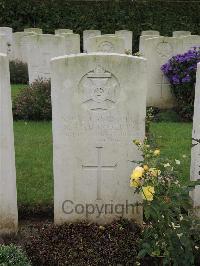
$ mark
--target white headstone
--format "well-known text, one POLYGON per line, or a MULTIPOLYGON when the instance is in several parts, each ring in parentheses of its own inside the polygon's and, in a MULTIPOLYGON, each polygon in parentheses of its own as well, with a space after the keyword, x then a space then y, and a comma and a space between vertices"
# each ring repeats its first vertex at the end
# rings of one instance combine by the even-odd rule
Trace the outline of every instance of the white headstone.
POLYGON ((116 36, 101 35, 101 36, 92 37, 87 39, 87 52, 89 53, 94 52, 113 53, 119 53, 124 54, 125 52, 125 42, 123 38, 116 36))
POLYGON ((160 35, 159 31, 151 30, 145 30, 147 31, 142 31, 141 35, 150 35, 150 36, 154 35, 159 36, 160 35))
MULTIPOLYGON (((194 109, 193 124, 192 139, 191 160, 190 178, 193 182, 200 179, 200 64, 199 62, 197 69, 196 79, 195 94, 194 109)), ((191 194, 193 200, 195 211, 198 216, 200 216, 200 186, 196 186, 196 187, 191 194)))
POLYGON ((55 34, 70 33, 73 33, 73 30, 69 29, 56 29, 55 32, 55 34))
POLYGON ((39 78, 48 79, 50 78, 50 60, 54 57, 67 54, 66 53, 66 49, 65 38, 62 36, 47 34, 35 34, 37 35, 32 35, 24 37, 26 49, 26 56, 28 63, 29 83, 31 83, 37 79, 39 78))
POLYGON ((18 223, 17 201, 16 184, 16 179, 15 158, 14 147, 13 124, 12 112, 11 95, 10 81, 9 68, 8 57, 4 54, 0 54, 0 130, 0 193, 0 234, 13 233, 17 231, 18 223))
POLYGON ((25 49, 24 38, 24 37, 29 35, 33 35, 35 33, 27 32, 15 32, 14 34, 13 32, 13 37, 12 54, 12 60, 19 60, 26 63, 27 62, 25 49))
POLYGON ((12 52, 12 28, 8 27, 0 27, 0 34, 6 35, 5 36, 7 44, 7 53, 8 57, 10 57, 12 52))
POLYGON ((141 35, 139 41, 139 53, 143 56, 145 53, 145 46, 146 48, 145 44, 145 42, 148 38, 149 39, 156 37, 159 37, 159 35, 141 35))
POLYGON ((175 104, 175 99, 171 92, 170 86, 169 82, 160 69, 163 64, 167 62, 170 58, 178 53, 180 39, 172 37, 153 37, 155 38, 147 39, 144 43, 145 47, 144 48, 144 57, 147 58, 148 87, 147 100, 147 106, 150 106, 162 108, 172 108, 175 104))
POLYGON ((51 60, 52 70, 52 94, 53 122, 54 172, 54 205, 55 223, 59 224, 68 221, 85 220, 94 221, 100 223, 105 223, 120 217, 134 218, 141 222, 142 218, 141 208, 128 208, 127 204, 134 204, 141 199, 129 186, 129 178, 133 168, 137 165, 131 161, 142 160, 136 146, 132 144, 133 139, 144 139, 145 133, 146 91, 146 59, 125 55, 95 53, 93 54, 83 54, 60 57, 51 60), (100 215, 97 208, 102 211, 100 215))
POLYGON ((124 38, 125 44, 125 46, 126 52, 132 54, 132 41, 133 35, 132 31, 124 30, 118 30, 120 31, 115 31, 115 34, 120 37, 124 38))
POLYGON ((6 36, 4 34, 0 34, 0 53, 7 54, 7 43, 6 36))
POLYGON ((189 36, 185 36, 181 37, 182 43, 182 51, 183 53, 188 51, 190 49, 194 47, 200 47, 200 35, 187 35, 189 36))
POLYGON ((173 33, 173 37, 179 37, 191 35, 191 32, 189 31, 174 31, 173 33))
POLYGON ((42 29, 38 28, 27 28, 23 30, 25 31, 23 32, 29 32, 38 34, 42 34, 43 33, 42 29))
POLYGON ((84 31, 83 32, 83 51, 86 52, 87 52, 87 40, 88 38, 97 36, 101 35, 101 31, 99 30, 86 30, 84 31))
POLYGON ((80 53, 80 36, 79 34, 67 33, 60 33, 59 35, 64 37, 65 38, 66 52, 65 54, 67 55, 70 54, 75 54, 80 53))

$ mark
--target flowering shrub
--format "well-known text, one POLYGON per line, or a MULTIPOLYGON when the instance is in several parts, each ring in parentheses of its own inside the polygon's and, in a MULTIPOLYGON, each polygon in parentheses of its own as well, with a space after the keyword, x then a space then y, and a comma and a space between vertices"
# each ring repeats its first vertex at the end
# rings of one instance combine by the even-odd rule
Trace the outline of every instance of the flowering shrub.
POLYGON ((196 182, 190 182, 184 186, 180 184, 177 178, 177 172, 182 163, 178 160, 173 161, 165 160, 160 155, 160 150, 158 149, 152 150, 147 141, 141 142, 136 140, 134 142, 143 153, 144 161, 133 170, 130 179, 130 186, 135 188, 135 193, 140 193, 143 199, 144 217, 146 224, 143 229, 141 245, 141 250, 139 253, 139 257, 143 257, 146 255, 162 258, 164 265, 194 265, 195 258, 194 254, 198 253, 200 236, 194 241, 194 226, 195 217, 189 216, 188 212, 192 207, 191 201, 189 195, 189 191, 195 187, 196 182))
POLYGON ((15 98, 13 104, 13 115, 16 120, 51 120, 52 116, 51 99, 51 90, 50 81, 48 80, 37 80, 21 91, 15 98))
POLYGON ((173 92, 176 98, 177 102, 177 110, 181 117, 185 120, 192 120, 193 114, 194 95, 195 89, 196 75, 197 63, 200 62, 200 47, 194 47, 185 53, 174 56, 165 64, 161 68, 162 71, 166 76, 169 80, 173 92))
POLYGON ((10 80, 12 84, 27 84, 28 82, 28 68, 27 64, 22 62, 19 60, 9 61, 10 75, 10 80))

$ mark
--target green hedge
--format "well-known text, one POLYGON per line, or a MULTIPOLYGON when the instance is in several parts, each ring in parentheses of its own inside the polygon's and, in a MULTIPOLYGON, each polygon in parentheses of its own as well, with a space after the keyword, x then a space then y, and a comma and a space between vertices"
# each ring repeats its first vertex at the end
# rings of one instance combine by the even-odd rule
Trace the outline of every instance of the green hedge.
POLYGON ((141 0, 123 1, 86 1, 48 0, 0 0, 0 25, 13 27, 14 31, 22 31, 26 27, 42 27, 45 33, 53 33, 55 28, 71 28, 77 33, 81 33, 86 29, 100 29, 104 33, 112 33, 116 30, 121 29, 128 29, 133 31, 134 41, 134 51, 138 51, 138 38, 142 30, 153 29, 160 31, 162 35, 169 35, 176 30, 189 30, 196 34, 200 34, 200 2, 192 1, 171 1, 163 0, 157 1, 149 0, 145 1, 141 0))

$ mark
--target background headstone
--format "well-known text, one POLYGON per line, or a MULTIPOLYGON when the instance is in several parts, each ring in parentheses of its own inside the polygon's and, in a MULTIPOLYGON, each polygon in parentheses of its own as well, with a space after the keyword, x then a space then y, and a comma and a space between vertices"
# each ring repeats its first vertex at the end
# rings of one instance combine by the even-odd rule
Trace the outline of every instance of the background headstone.
POLYGON ((0 53, 7 54, 7 43, 6 36, 4 34, 0 34, 0 53))
POLYGON ((191 35, 191 32, 189 31, 174 31, 173 33, 173 37, 179 37, 191 35))
POLYGON ((31 32, 38 34, 42 34, 43 32, 41 28, 28 28, 24 29, 24 32, 30 32, 33 33, 31 32))
POLYGON ((145 53, 145 46, 146 48, 145 44, 145 42, 148 38, 149 39, 156 37, 159 37, 159 35, 141 35, 139 41, 139 53, 143 56, 145 53))
POLYGON ((129 177, 136 163, 131 162, 141 160, 141 156, 136 146, 132 143, 133 139, 143 140, 145 136, 146 90, 146 59, 125 55, 95 53, 93 54, 81 54, 56 58, 51 61, 52 73, 51 81, 52 87, 53 132, 54 162, 54 205, 55 223, 58 224, 71 221, 84 220, 94 221, 100 223, 105 223, 120 217, 134 218, 141 222, 142 218, 142 212, 140 208, 128 208, 123 214, 116 211, 116 206, 122 209, 126 204, 134 204, 141 199, 129 186, 129 177), (96 205, 100 208, 106 204, 113 205, 113 213, 108 207, 109 212, 105 214, 105 208, 102 214, 98 216, 96 205), (94 208, 94 213, 89 215, 85 210, 86 204, 90 204, 90 210, 94 208), (74 211, 70 213, 72 207, 74 211))
POLYGON ((200 47, 200 35, 187 35, 189 36, 185 36, 181 37, 182 43, 182 53, 184 53, 188 51, 190 49, 194 47, 200 47))
POLYGON ((97 36, 101 35, 101 31, 99 30, 86 30, 84 31, 83 32, 83 51, 86 52, 87 52, 87 40, 88 38, 97 36))
POLYGON ((27 62, 26 55, 24 39, 25 36, 32 35, 35 33, 31 32, 33 33, 27 32, 15 32, 14 34, 13 32, 13 37, 12 54, 12 60, 19 60, 25 63, 27 62))
POLYGON ((155 35, 159 36, 160 35, 159 31, 151 30, 145 30, 147 31, 142 31, 141 33, 142 37, 144 35, 151 35, 149 36, 155 35))
POLYGON ((119 53, 124 54, 125 52, 125 42, 123 38, 122 37, 114 36, 103 35, 99 36, 93 37, 87 39, 87 51, 88 53, 95 52, 114 53, 119 53))
POLYGON ((73 30, 69 29, 56 29, 55 32, 55 34, 70 33, 73 33, 73 30))
POLYGON ((60 33, 59 35, 64 37, 65 39, 66 53, 65 53, 66 55, 71 54, 75 54, 80 53, 80 36, 79 34, 67 33, 60 33))
POLYGON ((132 53, 132 41, 133 35, 132 31, 124 30, 118 30, 120 31, 115 31, 115 34, 120 37, 124 38, 125 43, 125 47, 127 53, 128 51, 131 55, 132 53))
MULTIPOLYGON (((193 124, 192 139, 191 160, 190 178, 193 182, 200 179, 200 64, 199 62, 197 69, 196 79, 195 96, 194 109, 193 124)), ((200 186, 196 186, 194 190, 193 190, 191 194, 193 201, 195 213, 199 216, 200 216, 200 186)))
POLYGON ((9 65, 7 56, 4 54, 0 54, 0 130, 0 193, 0 234, 14 233, 17 231, 18 223, 17 201, 16 182, 15 156, 14 149, 13 123, 12 113, 11 92, 10 84, 9 65))
POLYGON ((13 35, 12 30, 13 32, 12 28, 8 27, 0 27, 0 34, 1 34, 5 35, 7 46, 7 54, 9 58, 10 58, 10 57, 12 53, 12 33, 13 35))
POLYGON ((31 83, 37 79, 39 78, 48 79, 50 78, 50 60, 54 57, 64 55, 66 54, 66 51, 65 38, 62 36, 47 34, 35 34, 37 35, 32 35, 24 37, 26 50, 26 56, 28 63, 29 83, 31 83))
POLYGON ((171 92, 169 81, 167 79, 164 75, 160 68, 165 63, 174 55, 178 54, 178 48, 180 47, 179 42, 181 42, 180 38, 168 37, 155 37, 150 39, 145 40, 144 45, 144 56, 147 60, 148 91, 147 96, 147 106, 151 106, 161 108, 171 108, 176 104, 175 99, 171 92))

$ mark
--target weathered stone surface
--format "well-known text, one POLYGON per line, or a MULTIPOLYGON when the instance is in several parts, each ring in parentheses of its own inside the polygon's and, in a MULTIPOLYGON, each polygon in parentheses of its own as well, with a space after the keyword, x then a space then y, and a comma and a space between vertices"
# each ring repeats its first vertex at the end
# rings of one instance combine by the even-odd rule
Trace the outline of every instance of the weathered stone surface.
POLYGON ((38 34, 42 34, 43 33, 42 29, 38 28, 27 28, 23 30, 25 31, 23 32, 29 32, 38 34))
POLYGON ((12 49, 12 30, 13 32, 12 28, 8 27, 0 27, 0 34, 6 35, 5 36, 7 47, 7 54, 9 58, 11 57, 12 49))
POLYGON ((163 37, 159 36, 161 37, 156 37, 145 40, 144 45, 145 45, 144 50, 144 57, 147 58, 148 87, 147 100, 147 106, 152 106, 162 108, 169 108, 173 107, 176 103, 175 104, 175 99, 172 94, 168 80, 165 77, 160 68, 170 58, 174 55, 178 54, 180 45, 180 39, 172 37, 163 37))
POLYGON ((159 36, 160 35, 159 31, 151 30, 145 30, 147 31, 142 31, 141 35, 151 35, 149 36, 155 35, 159 36))
POLYGON ((64 37, 65 39, 66 53, 64 54, 68 55, 71 54, 75 54, 80 53, 80 36, 79 34, 67 33, 60 33, 59 35, 64 37))
POLYGON ((48 79, 50 78, 50 62, 51 58, 62 55, 65 55, 67 52, 67 48, 65 40, 65 37, 56 35, 46 34, 35 34, 37 35, 32 35, 24 37, 26 50, 26 57, 28 62, 29 82, 30 83, 39 78, 48 79))
POLYGON ((126 55, 98 53, 94 54, 83 54, 60 57, 51 60, 52 74, 51 80, 52 85, 53 130, 54 168, 54 202, 55 224, 85 220, 101 223, 107 223, 118 217, 134 218, 141 222, 142 218, 141 208, 136 207, 132 209, 128 204, 135 204, 142 199, 129 187, 129 178, 136 161, 140 160, 141 156, 136 146, 132 143, 133 139, 143 139, 145 135, 146 89, 146 59, 126 55), (102 213, 98 214, 98 208, 102 213))
POLYGON ((6 36, 4 34, 0 34, 0 53, 7 54, 7 43, 6 36))
POLYGON ((200 35, 187 35, 189 36, 185 36, 181 37, 182 43, 182 53, 186 52, 191 48, 195 47, 199 47, 200 45, 200 35))
POLYGON ((24 37, 27 36, 32 35, 35 33, 27 32, 15 32, 14 34, 13 32, 13 37, 12 54, 12 60, 19 60, 26 63, 27 62, 25 48, 25 42, 24 37))
POLYGON ((100 35, 102 36, 97 36, 89 38, 88 37, 87 44, 87 52, 89 53, 94 52, 113 53, 125 53, 125 42, 123 38, 116 36, 104 35, 100 35))
POLYGON ((9 72, 9 65, 7 56, 4 54, 0 54, 0 130, 0 193, 0 234, 14 233, 17 231, 18 223, 17 201, 16 184, 16 180, 15 157, 14 148, 13 125, 12 111, 11 96, 10 77, 9 72))
POLYGON ((101 35, 101 31, 99 30, 86 30, 84 31, 83 32, 83 51, 86 52, 87 52, 87 40, 88 38, 97 36, 101 35))
POLYGON ((132 43, 133 35, 132 31, 124 30, 118 30, 120 31, 115 31, 115 34, 120 37, 124 38, 125 43, 125 47, 126 53, 128 53, 132 54, 132 43))
POLYGON ((146 48, 145 44, 145 42, 148 38, 149 39, 156 37, 159 37, 159 35, 141 35, 139 41, 139 52, 143 57, 145 53, 145 46, 146 48))
POLYGON ((69 29, 56 29, 55 32, 55 34, 70 33, 73 33, 73 30, 69 29))
POLYGON ((173 33, 173 37, 179 37, 191 35, 191 32, 189 31, 174 31, 173 33))
MULTIPOLYGON (((192 140, 191 159, 190 178, 193 182, 200 179, 200 64, 199 62, 197 69, 196 80, 195 93, 194 112, 193 121, 192 140)), ((198 216, 200 217, 200 186, 196 186, 196 187, 191 194, 194 204, 195 211, 198 216)))

